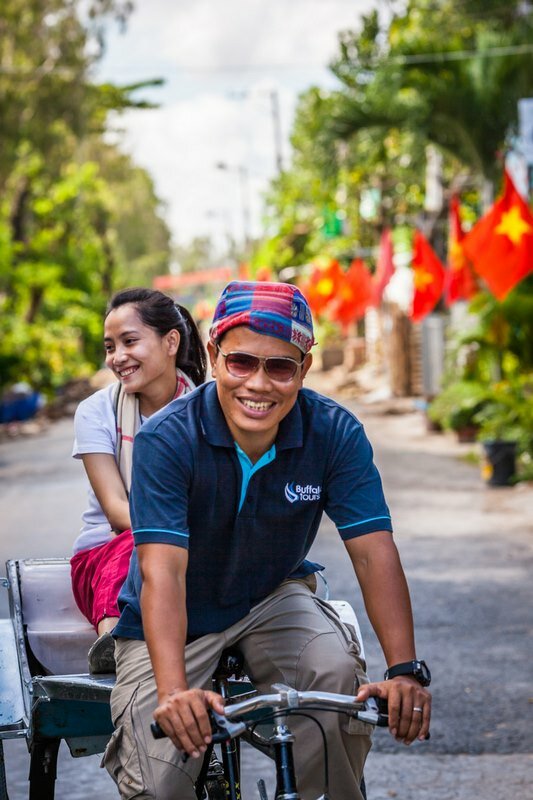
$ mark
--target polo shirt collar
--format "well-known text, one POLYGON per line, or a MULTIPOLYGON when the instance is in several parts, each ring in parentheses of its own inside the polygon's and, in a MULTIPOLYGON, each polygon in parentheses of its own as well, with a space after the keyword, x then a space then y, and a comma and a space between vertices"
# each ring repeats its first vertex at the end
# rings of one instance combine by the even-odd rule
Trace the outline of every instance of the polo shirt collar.
MULTIPOLYGON (((216 446, 234 448, 233 438, 227 424, 218 399, 215 380, 205 385, 205 391, 203 392, 201 422, 205 437, 211 445, 216 446)), ((287 416, 281 421, 275 443, 277 451, 303 446, 303 427, 302 416, 298 396, 297 401, 287 416)))
POLYGON ((287 416, 281 421, 275 443, 277 451, 303 446, 303 426, 301 410, 299 401, 300 395, 298 395, 296 402, 287 416))
POLYGON ((233 438, 228 427, 218 399, 216 387, 216 383, 214 380, 206 384, 203 394, 202 403, 201 423, 206 439, 212 446, 228 447, 234 448, 233 438))

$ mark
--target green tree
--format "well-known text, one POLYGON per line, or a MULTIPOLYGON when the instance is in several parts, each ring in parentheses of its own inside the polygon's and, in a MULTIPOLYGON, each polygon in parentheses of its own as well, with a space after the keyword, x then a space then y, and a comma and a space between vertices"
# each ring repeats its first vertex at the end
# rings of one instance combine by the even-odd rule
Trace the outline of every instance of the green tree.
MULTIPOLYGON (((434 145, 443 156, 443 183, 448 192, 468 187, 468 201, 478 205, 481 195, 486 200, 502 172, 498 154, 516 129, 517 99, 533 92, 532 9, 517 0, 504 5, 498 0, 409 0, 408 4, 392 3, 393 16, 383 25, 376 10, 363 17, 360 29, 341 33, 338 56, 331 66, 341 88, 328 92, 314 87, 301 95, 292 134, 293 162, 290 170, 271 188, 268 207, 269 237, 259 251, 258 258, 280 264, 303 263, 319 251, 338 255, 351 252, 375 246, 384 224, 419 223, 423 214, 427 146, 434 145), (331 241, 321 235, 324 208, 341 208, 350 239, 342 237, 331 241), (366 215, 364 200, 371 195, 377 198, 377 213, 366 215)), ((446 222, 441 218, 436 234, 446 222)))
POLYGON ((134 99, 134 92, 146 84, 123 87, 93 84, 90 69, 103 49, 103 24, 109 14, 124 22, 132 3, 115 0, 93 0, 89 3, 70 0, 5 0, 0 11, 0 220, 0 387, 24 379, 48 392, 72 376, 85 373, 101 362, 101 318, 107 299, 114 289, 133 282, 144 283, 169 265, 169 234, 149 175, 102 139, 109 111, 148 105, 134 99))
POLYGON ((99 164, 99 174, 108 187, 107 197, 115 245, 116 263, 113 285, 113 289, 136 285, 149 284, 155 276, 168 272, 172 252, 170 231, 164 219, 165 207, 156 194, 152 178, 146 171, 133 163, 131 158, 116 147, 105 142, 100 137, 94 136, 82 144, 79 155, 81 162, 88 160, 99 164))
POLYGON ((347 32, 340 37, 341 52, 332 69, 345 87, 336 96, 337 105, 332 114, 329 129, 330 137, 348 140, 360 130, 372 128, 384 131, 394 128, 414 131, 455 157, 485 181, 494 182, 499 176, 498 152, 505 146, 508 137, 516 128, 518 98, 530 95, 533 88, 533 15, 530 6, 517 0, 503 4, 498 0, 410 0, 406 9, 394 14, 386 30, 382 30, 376 12, 366 17, 361 33, 347 32))

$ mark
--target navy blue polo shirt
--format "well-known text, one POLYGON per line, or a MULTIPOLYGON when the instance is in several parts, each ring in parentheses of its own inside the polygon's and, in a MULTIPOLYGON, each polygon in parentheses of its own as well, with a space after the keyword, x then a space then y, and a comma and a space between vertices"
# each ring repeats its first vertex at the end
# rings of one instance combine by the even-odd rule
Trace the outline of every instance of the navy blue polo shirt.
MULTIPOLYGON (((187 587, 188 635, 192 637, 222 631, 246 615, 254 604, 262 600, 289 576, 302 576, 317 568, 305 560, 317 532, 324 510, 334 522, 344 540, 380 530, 392 530, 391 520, 370 446, 362 426, 353 414, 335 402, 307 389, 300 390, 295 405, 281 422, 274 446, 253 465, 233 440, 218 400, 215 381, 208 383, 172 403, 145 422, 135 439, 130 505, 135 544, 162 543, 188 548, 187 587)), ((142 640, 143 632, 139 598, 141 586, 137 557, 134 551, 127 579, 118 599, 122 614, 114 635, 142 640)))

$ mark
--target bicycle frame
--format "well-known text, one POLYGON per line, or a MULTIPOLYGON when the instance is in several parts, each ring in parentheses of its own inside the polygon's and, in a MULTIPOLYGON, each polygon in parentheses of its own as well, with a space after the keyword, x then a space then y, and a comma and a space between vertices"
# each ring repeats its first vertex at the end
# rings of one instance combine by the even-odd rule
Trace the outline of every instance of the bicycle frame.
MULTIPOLYGON (((213 734, 213 741, 206 751, 201 771, 196 784, 196 793, 199 800, 204 800, 210 774, 211 757, 215 743, 220 743, 223 765, 223 776, 224 800, 241 800, 240 775, 240 735, 257 748, 258 743, 253 737, 246 736, 247 724, 243 722, 232 722, 242 716, 249 720, 254 711, 261 709, 287 709, 288 714, 300 706, 326 706, 332 710, 351 714, 361 720, 380 727, 388 726, 388 717, 380 713, 373 697, 364 704, 355 704, 353 697, 323 692, 300 692, 283 685, 274 685, 275 695, 258 695, 254 690, 247 692, 245 698, 239 702, 231 702, 230 682, 231 677, 241 678, 242 674, 242 656, 235 650, 226 653, 213 677, 213 689, 230 701, 226 708, 225 717, 212 712, 216 728, 213 734)), ((283 718, 274 724, 274 732, 268 739, 261 737, 259 750, 273 753, 276 769, 276 791, 274 800, 300 800, 294 766, 293 745, 295 738, 283 718)), ((268 800, 264 783, 261 779, 258 783, 261 800, 268 800)), ((366 797, 365 787, 362 779, 361 787, 362 795, 366 797)), ((327 785, 325 792, 319 800, 327 800, 327 785)), ((158 726, 153 725, 154 735, 162 735, 156 733, 158 726)))
MULTIPOLYGON (((221 751, 224 773, 226 800, 241 800, 240 779, 240 740, 236 737, 221 742, 221 751)), ((226 700, 230 697, 229 678, 238 679, 242 677, 243 665, 243 657, 237 650, 226 652, 213 676, 213 690, 218 693, 226 700)), ((212 746, 208 750, 204 759, 204 763, 211 758, 212 746), (206 758, 209 752, 209 759, 206 758)), ((199 786, 197 781, 196 791, 199 799, 204 795, 198 794, 199 786)))
MULTIPOLYGON (((243 735, 229 730, 236 725, 232 720, 248 715, 255 710, 272 708, 285 709, 290 713, 299 707, 312 709, 321 706, 334 711, 349 713, 354 717, 378 727, 388 727, 388 715, 380 712, 378 705, 374 698, 370 698, 363 704, 354 704, 354 697, 326 692, 299 692, 287 686, 277 684, 272 687, 278 693, 270 695, 257 695, 226 707, 226 717, 215 716, 217 723, 227 728, 231 735, 243 735)), ((293 745, 295 738, 283 718, 274 728, 274 733, 268 740, 268 744, 273 751, 276 768, 276 791, 274 800, 302 800, 298 792, 293 759, 293 745)), ((264 786, 260 780, 258 784, 262 800, 268 800, 264 786)), ((366 789, 363 776, 361 782, 361 794, 366 798, 366 789)), ((324 794, 316 800, 328 800, 328 788, 326 784, 324 794)))

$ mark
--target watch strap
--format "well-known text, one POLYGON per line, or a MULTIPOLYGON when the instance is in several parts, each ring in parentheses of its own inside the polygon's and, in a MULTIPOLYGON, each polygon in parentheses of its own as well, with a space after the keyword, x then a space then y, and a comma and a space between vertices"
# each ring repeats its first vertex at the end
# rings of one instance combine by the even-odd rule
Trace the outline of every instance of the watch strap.
POLYGON ((425 661, 413 660, 412 661, 404 662, 394 665, 387 669, 384 675, 384 679, 387 680, 403 675, 414 677, 422 686, 429 686, 431 679, 431 675, 425 661))

